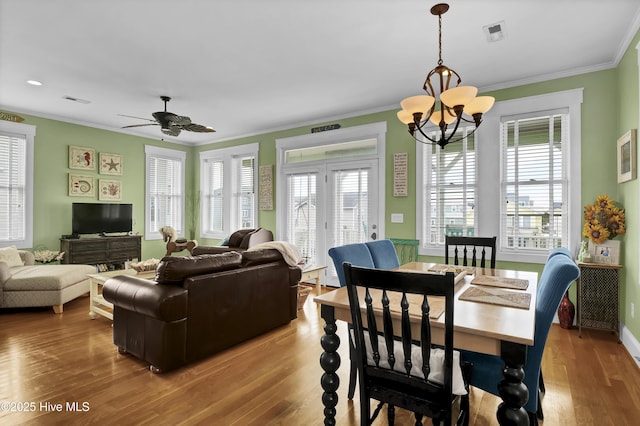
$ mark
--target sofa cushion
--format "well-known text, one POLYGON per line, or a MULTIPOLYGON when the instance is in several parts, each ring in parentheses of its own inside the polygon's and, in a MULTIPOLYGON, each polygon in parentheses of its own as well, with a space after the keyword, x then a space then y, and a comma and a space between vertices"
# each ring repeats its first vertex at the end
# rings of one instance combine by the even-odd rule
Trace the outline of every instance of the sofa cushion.
POLYGON ((88 274, 96 274, 95 267, 87 265, 30 265, 26 266, 14 267, 10 278, 4 283, 4 291, 33 291, 60 290, 75 284, 84 280, 88 280, 88 274))
POLYGON ((251 231, 246 234, 242 240, 242 241, 239 246, 239 248, 245 250, 249 248, 249 245, 252 235, 258 232, 262 228, 258 228, 256 229, 251 231))
POLYGON ((24 264, 16 247, 17 246, 8 246, 10 247, 0 248, 0 261, 5 261, 9 267, 21 266, 25 265, 24 264))
POLYGON ((200 275, 237 268, 241 266, 242 257, 240 253, 232 251, 220 254, 204 254, 195 256, 173 257, 169 256, 162 259, 157 268, 156 273, 155 281, 162 284, 175 284, 180 283, 186 278, 197 275, 200 275))
POLYGON ((228 246, 234 248, 238 248, 242 245, 243 240, 247 234, 254 231, 254 229, 240 229, 242 230, 238 230, 231 234, 229 238, 228 246))

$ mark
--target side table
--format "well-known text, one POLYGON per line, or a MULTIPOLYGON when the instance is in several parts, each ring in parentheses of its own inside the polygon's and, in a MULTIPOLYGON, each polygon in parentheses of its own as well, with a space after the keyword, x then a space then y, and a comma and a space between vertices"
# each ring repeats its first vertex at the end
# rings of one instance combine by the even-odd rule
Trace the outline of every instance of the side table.
POLYGON ((623 266, 616 265, 589 263, 579 263, 580 275, 577 288, 577 302, 579 336, 581 337, 582 327, 614 331, 620 343, 619 324, 619 271, 623 266))
POLYGON ((113 306, 110 302, 106 301, 102 295, 101 288, 108 279, 116 276, 127 275, 134 275, 143 278, 151 278, 155 276, 155 271, 143 272, 139 273, 133 269, 124 269, 91 274, 87 275, 90 279, 89 315, 93 320, 99 315, 103 316, 113 321, 113 316, 112 312, 113 306))
POLYGON ((319 295, 321 292, 321 278, 323 271, 328 267, 323 265, 312 265, 305 267, 302 271, 301 282, 305 282, 312 279, 315 280, 317 293, 319 295))

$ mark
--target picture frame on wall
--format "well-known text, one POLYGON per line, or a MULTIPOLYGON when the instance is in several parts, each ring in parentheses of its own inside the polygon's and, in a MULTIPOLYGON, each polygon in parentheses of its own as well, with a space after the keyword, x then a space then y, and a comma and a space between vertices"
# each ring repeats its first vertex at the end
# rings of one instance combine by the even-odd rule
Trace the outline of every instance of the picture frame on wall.
POLYGON ((74 146, 69 145, 69 169, 90 170, 96 170, 95 157, 95 149, 86 147, 74 146))
POLYGON ((120 154, 107 153, 99 152, 99 162, 100 166, 99 170, 100 174, 109 175, 122 175, 123 171, 123 160, 120 154))
POLYGON ((617 159, 618 183, 626 182, 636 178, 636 129, 631 129, 619 138, 617 142, 617 159))
POLYGON ((92 176, 69 173, 68 192, 69 196, 95 197, 94 177, 92 176))
POLYGON ((99 179, 99 192, 98 199, 104 201, 122 201, 122 182, 119 180, 99 179))

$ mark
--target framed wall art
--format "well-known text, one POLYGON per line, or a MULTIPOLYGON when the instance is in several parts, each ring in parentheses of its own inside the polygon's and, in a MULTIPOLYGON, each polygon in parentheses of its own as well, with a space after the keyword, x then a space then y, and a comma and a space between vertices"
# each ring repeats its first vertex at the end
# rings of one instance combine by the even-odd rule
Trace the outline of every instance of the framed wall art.
POLYGON ((86 147, 73 146, 69 146, 69 168, 72 169, 91 170, 95 170, 96 167, 95 162, 95 149, 86 147))
POLYGON ((119 180, 115 180, 99 179, 99 192, 98 196, 99 200, 108 201, 122 201, 122 182, 119 180))
POLYGON ((74 174, 70 173, 69 176, 68 192, 69 196, 95 197, 94 177, 85 175, 74 174))
POLYGON ((122 156, 118 154, 106 153, 101 152, 99 155, 99 165, 100 163, 99 172, 100 174, 111 175, 122 175, 123 171, 123 161, 122 156))
POLYGON ((631 129, 618 139, 617 144, 617 159, 618 183, 625 182, 636 178, 636 129, 631 129))

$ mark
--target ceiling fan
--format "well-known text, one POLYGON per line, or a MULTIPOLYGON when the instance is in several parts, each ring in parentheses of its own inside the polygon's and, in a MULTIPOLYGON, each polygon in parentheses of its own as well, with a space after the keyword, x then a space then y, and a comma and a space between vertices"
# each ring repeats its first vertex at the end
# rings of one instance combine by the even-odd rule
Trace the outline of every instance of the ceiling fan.
POLYGON ((197 132, 215 132, 214 128, 194 123, 192 123, 190 117, 177 115, 167 111, 167 103, 172 99, 167 96, 160 96, 161 100, 164 101, 164 111, 160 111, 151 113, 155 120, 150 119, 119 114, 121 116, 151 121, 151 124, 138 124, 125 126, 121 128, 127 128, 147 126, 157 125, 161 126, 162 133, 172 136, 178 136, 182 130, 197 132))

